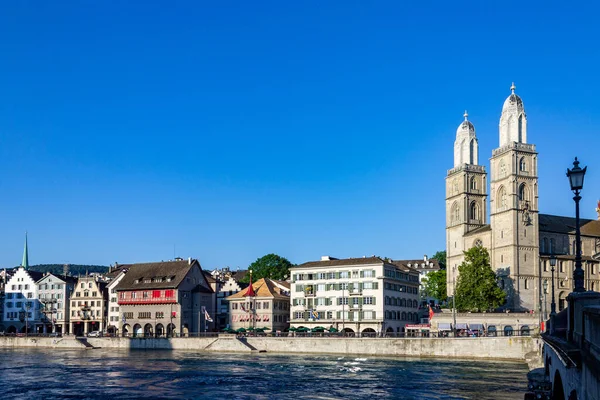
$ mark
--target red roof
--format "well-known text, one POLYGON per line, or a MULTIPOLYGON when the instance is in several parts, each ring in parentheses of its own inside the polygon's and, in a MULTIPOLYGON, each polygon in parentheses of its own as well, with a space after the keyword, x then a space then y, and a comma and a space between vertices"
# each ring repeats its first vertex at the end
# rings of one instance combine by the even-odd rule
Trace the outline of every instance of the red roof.
POLYGON ((250 283, 244 295, 244 297, 256 297, 256 293, 254 290, 252 282, 252 276, 250 273, 250 283))

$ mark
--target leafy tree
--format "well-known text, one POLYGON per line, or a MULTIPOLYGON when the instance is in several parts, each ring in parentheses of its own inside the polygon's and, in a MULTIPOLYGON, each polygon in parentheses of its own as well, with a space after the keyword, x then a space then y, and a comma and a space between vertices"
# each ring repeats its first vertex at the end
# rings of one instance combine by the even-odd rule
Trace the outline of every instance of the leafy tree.
MULTIPOLYGON (((87 273, 108 273, 109 267, 105 266, 93 265, 89 265, 69 264, 69 274, 72 276, 85 275, 87 271, 87 273)), ((50 272, 50 273, 62 275, 64 270, 64 264, 40 264, 28 266, 30 270, 40 272, 50 272)))
POLYGON ((446 269, 446 251, 444 250, 442 251, 437 251, 434 255, 430 257, 430 259, 434 259, 438 261, 442 269, 446 269))
POLYGON ((476 312, 493 310, 504 303, 506 295, 502 289, 497 285, 496 276, 490 265, 490 260, 488 252, 484 247, 476 246, 465 252, 465 261, 458 268, 458 276, 456 286, 456 308, 460 311, 471 311, 476 312))
MULTIPOLYGON (((252 270, 252 277, 253 281, 263 278, 267 278, 279 280, 283 280, 289 277, 289 268, 294 265, 288 260, 275 254, 267 254, 253 262, 249 267, 249 270, 252 270)), ((250 274, 247 274, 241 281, 248 284, 250 278, 250 274)))
POLYGON ((431 297, 436 299, 440 302, 444 302, 447 300, 446 277, 446 272, 445 268, 440 270, 428 273, 423 279, 422 283, 423 287, 423 292, 426 297, 431 297))

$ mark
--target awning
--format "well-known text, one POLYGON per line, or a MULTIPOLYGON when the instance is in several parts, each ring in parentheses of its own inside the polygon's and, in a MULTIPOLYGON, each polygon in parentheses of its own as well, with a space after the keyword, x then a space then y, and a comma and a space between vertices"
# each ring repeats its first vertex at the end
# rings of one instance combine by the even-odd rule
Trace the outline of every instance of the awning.
POLYGON ((466 330, 467 328, 467 324, 465 323, 457 323, 456 325, 456 329, 466 330))
POLYGON ((484 328, 483 324, 477 323, 470 323, 469 326, 470 329, 476 331, 474 330, 483 331, 484 329, 484 328))
POLYGON ((438 330, 441 331, 451 331, 451 324, 449 323, 438 323, 438 330))

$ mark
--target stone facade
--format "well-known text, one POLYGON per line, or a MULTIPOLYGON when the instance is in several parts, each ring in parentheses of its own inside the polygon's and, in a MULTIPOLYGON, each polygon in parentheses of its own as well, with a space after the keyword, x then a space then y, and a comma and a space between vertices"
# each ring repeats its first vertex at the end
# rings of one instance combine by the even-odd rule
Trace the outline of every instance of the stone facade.
POLYGON ((190 259, 186 260, 178 259, 173 261, 123 265, 124 275, 115 288, 118 294, 118 303, 123 322, 121 334, 125 336, 187 336, 208 330, 214 330, 214 322, 209 320, 201 311, 203 306, 206 310, 214 309, 214 294, 202 271, 199 261, 190 259))
MULTIPOLYGON (((503 106, 499 126, 499 147, 493 151, 490 161, 489 224, 487 220, 487 173, 484 167, 477 164, 478 145, 473 124, 465 119, 456 132, 454 167, 448 171, 446 179, 446 239, 447 261, 447 288, 449 297, 453 295, 458 266, 464 261, 464 252, 478 244, 489 250, 491 266, 498 276, 500 285, 507 292, 507 301, 504 308, 515 310, 534 310, 539 313, 548 308, 551 300, 548 292, 543 292, 543 281, 548 280, 551 285, 551 273, 547 262, 551 253, 563 258, 563 272, 555 274, 555 286, 565 298, 573 268, 569 250, 574 239, 574 218, 539 214, 538 182, 538 154, 534 145, 527 143, 527 120, 522 99, 516 94, 514 84, 503 106)), ((582 250, 586 264, 587 288, 597 290, 600 280, 598 273, 598 261, 591 257, 600 250, 600 221, 582 220, 582 250)), ((565 191, 569 187, 565 178, 565 191)))

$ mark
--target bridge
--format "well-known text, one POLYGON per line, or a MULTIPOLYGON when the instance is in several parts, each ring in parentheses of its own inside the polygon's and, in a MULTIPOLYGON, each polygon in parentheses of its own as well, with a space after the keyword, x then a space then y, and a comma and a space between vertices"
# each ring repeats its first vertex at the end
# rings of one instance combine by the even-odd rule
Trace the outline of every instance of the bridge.
POLYGON ((548 325, 549 330, 542 335, 543 343, 544 371, 545 379, 552 384, 551 392, 545 395, 553 400, 600 400, 600 293, 588 291, 587 292, 571 293, 568 298, 568 307, 556 315, 552 315, 548 325))

